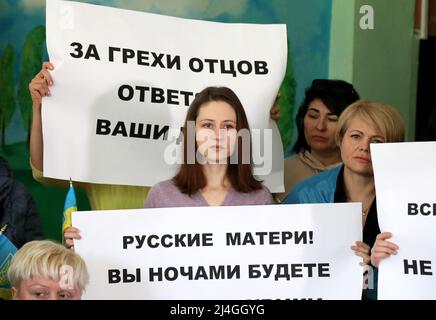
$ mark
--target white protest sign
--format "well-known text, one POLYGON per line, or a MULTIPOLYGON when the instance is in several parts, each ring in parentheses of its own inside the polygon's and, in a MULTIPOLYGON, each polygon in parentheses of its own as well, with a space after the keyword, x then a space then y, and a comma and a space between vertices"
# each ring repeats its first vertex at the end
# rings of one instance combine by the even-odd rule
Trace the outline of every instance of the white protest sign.
POLYGON ((393 242, 399 246, 398 254, 382 260, 379 267, 378 284, 378 299, 436 299, 436 240, 435 236, 436 228, 436 142, 416 142, 412 143, 371 144, 371 154, 374 170, 375 183, 377 196, 377 205, 379 225, 382 232, 391 232, 394 236, 387 241, 393 242))
POLYGON ((349 247, 362 237, 360 214, 361 205, 350 204, 322 204, 216 207, 201 207, 82 212, 73 212, 73 225, 81 230, 82 239, 75 242, 75 250, 84 258, 90 273, 90 283, 86 290, 85 299, 243 299, 361 299, 363 270, 359 263, 361 259, 349 247))
POLYGON ((54 84, 51 88, 51 97, 43 99, 44 173, 47 177, 96 183, 147 186, 171 178, 175 173, 181 158, 177 152, 164 152, 176 148, 186 112, 196 93, 208 86, 226 86, 235 91, 244 106, 252 131, 255 172, 272 192, 283 190, 283 155, 281 139, 276 124, 270 119, 269 114, 286 71, 287 47, 286 25, 228 24, 185 19, 68 1, 47 0, 47 46, 50 59, 55 67, 53 72, 54 84))

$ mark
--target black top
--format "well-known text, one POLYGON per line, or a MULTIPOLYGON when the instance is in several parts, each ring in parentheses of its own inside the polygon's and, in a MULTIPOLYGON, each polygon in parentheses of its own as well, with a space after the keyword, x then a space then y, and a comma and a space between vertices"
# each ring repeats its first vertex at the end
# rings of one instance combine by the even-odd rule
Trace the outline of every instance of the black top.
POLYGON ((26 243, 32 240, 38 240, 43 239, 43 233, 37 208, 35 203, 31 195, 19 181, 13 180, 12 173, 6 160, 0 157, 0 230, 4 225, 8 225, 4 234, 18 249, 26 243))
MULTIPOLYGON (((363 230, 363 242, 371 247, 375 244, 376 237, 380 232, 379 224, 378 223, 377 212, 376 199, 374 199, 368 212, 365 224, 363 230)), ((344 167, 342 167, 338 175, 336 184, 336 188, 334 196, 334 203, 343 202, 347 202, 345 191, 344 182, 344 167)))
MULTIPOLYGON (((377 215, 376 199, 374 199, 368 212, 365 224, 363 228, 363 242, 370 246, 372 248, 375 242, 377 236, 380 232, 377 215)), ((334 202, 347 202, 345 191, 344 182, 344 167, 342 167, 338 175, 337 179, 335 192, 334 197, 334 202)), ((373 275, 373 280, 374 288, 362 289, 362 300, 377 300, 377 290, 378 282, 377 280, 378 274, 375 268, 373 275)), ((368 271, 364 271, 364 279, 370 277, 368 271)), ((365 282, 372 281, 368 279, 366 279, 365 282)))

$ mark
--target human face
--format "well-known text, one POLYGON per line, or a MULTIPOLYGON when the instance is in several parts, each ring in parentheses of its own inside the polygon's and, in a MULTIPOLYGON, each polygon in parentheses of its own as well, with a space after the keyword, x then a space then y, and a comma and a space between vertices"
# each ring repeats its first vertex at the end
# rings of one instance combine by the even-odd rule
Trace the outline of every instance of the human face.
POLYGON ((237 122, 235 110, 227 103, 223 101, 211 101, 200 107, 196 122, 196 140, 199 152, 206 158, 208 163, 227 163, 227 159, 232 154, 234 150, 237 132, 236 129, 237 122))
POLYGON ((373 171, 370 150, 370 143, 381 143, 385 142, 385 139, 381 133, 375 130, 373 126, 363 120, 360 116, 356 116, 355 118, 351 119, 342 139, 341 146, 341 156, 346 169, 363 176, 373 176, 373 171))
POLYGON ((53 280, 48 278, 38 277, 34 277, 29 280, 22 281, 18 289, 14 287, 12 289, 13 300, 81 300, 81 291, 77 288, 72 289, 70 288, 61 288, 61 282, 53 280))
POLYGON ((335 140, 335 136, 337 124, 338 116, 333 113, 320 99, 314 99, 309 105, 308 109, 304 118, 304 134, 307 142, 312 151, 320 153, 333 152, 337 150, 337 146, 335 140))

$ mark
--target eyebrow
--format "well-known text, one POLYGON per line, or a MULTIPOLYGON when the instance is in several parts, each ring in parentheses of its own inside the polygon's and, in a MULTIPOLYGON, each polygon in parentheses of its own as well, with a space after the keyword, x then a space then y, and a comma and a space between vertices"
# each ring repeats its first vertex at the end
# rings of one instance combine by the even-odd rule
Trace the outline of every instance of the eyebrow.
MULTIPOLYGON (((198 121, 202 122, 205 121, 215 122, 215 120, 211 119, 202 119, 198 121)), ((224 120, 221 122, 229 122, 236 123, 236 121, 232 120, 224 120)))
POLYGON ((62 289, 58 292, 61 293, 68 293, 75 294, 76 292, 76 290, 74 289, 62 289))
POLYGON ((37 287, 41 287, 45 289, 47 289, 50 287, 40 284, 33 284, 32 286, 31 284, 29 288, 37 287))
MULTIPOLYGON (((361 134, 363 134, 365 133, 357 129, 350 129, 350 132, 354 132, 355 131, 361 134)), ((374 137, 385 139, 382 135, 381 135, 375 134, 377 135, 373 135, 372 138, 376 138, 374 137)))
MULTIPOLYGON (((307 109, 309 110, 307 111, 313 111, 319 113, 321 112, 319 110, 314 108, 315 107, 311 107, 307 109)), ((331 112, 327 113, 328 116, 333 115, 333 116, 337 116, 335 113, 331 112)))

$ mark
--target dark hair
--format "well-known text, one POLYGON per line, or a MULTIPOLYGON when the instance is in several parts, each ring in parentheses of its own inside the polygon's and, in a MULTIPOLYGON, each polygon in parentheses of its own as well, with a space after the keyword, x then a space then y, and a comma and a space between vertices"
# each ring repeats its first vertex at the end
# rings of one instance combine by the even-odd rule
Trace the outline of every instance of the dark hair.
MULTIPOLYGON (((188 130, 188 121, 196 121, 201 107, 205 104, 212 101, 222 101, 228 103, 234 110, 236 114, 236 130, 246 129, 249 130, 249 124, 242 104, 236 94, 230 89, 226 87, 207 87, 199 93, 196 96, 188 110, 183 129, 183 163, 180 168, 173 181, 180 191, 190 196, 206 186, 207 182, 201 166, 194 154, 195 163, 188 163, 188 146, 187 148, 188 139, 195 139, 195 132, 187 132, 193 130, 188 130)), ((261 182, 255 179, 252 172, 251 137, 249 141, 250 151, 249 163, 243 163, 242 158, 243 152, 243 145, 241 137, 238 134, 237 147, 237 152, 238 160, 236 164, 232 162, 228 164, 227 172, 227 176, 233 188, 238 191, 246 193, 263 188, 261 182)), ((197 145, 194 150, 197 151, 197 145)))
POLYGON ((360 99, 359 95, 355 90, 353 86, 345 81, 341 80, 315 79, 310 87, 307 88, 305 94, 305 98, 299 109, 296 117, 297 133, 297 139, 292 151, 296 153, 300 152, 303 149, 310 151, 310 147, 307 142, 304 135, 304 118, 311 102, 316 99, 320 99, 325 104, 328 109, 336 115, 339 116, 345 108, 354 102, 360 99))

